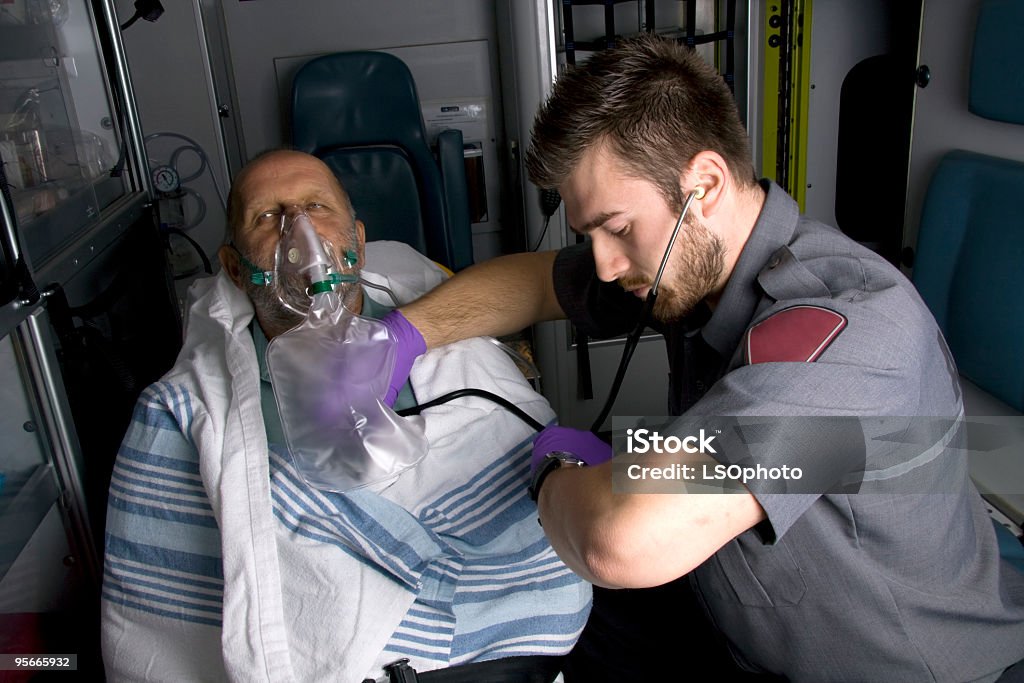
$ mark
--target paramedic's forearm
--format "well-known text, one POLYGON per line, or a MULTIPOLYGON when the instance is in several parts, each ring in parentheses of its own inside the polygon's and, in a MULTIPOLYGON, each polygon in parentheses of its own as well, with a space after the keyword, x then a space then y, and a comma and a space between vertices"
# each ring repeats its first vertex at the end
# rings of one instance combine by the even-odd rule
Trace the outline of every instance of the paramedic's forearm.
MULTIPOLYGON (((561 468, 550 473, 541 488, 538 503, 539 515, 552 546, 564 563, 578 575, 596 585, 614 588, 639 588, 661 585, 691 571, 735 537, 766 518, 764 511, 751 493, 633 494, 613 492, 611 483, 612 463, 597 466, 561 468)), ((656 455, 648 461, 657 466, 659 459, 656 455)))
POLYGON ((514 254, 496 258, 464 270, 417 301, 402 307, 401 311, 423 336, 429 349, 465 338, 482 335, 497 336, 517 332, 537 322, 565 318, 554 292, 552 270, 556 252, 514 254))

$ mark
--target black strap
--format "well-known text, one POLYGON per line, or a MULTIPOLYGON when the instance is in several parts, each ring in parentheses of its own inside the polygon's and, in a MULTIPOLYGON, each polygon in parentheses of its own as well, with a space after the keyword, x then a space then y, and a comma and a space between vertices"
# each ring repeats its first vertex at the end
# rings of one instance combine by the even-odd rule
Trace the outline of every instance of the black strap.
POLYGON ((588 335, 580 330, 579 328, 575 328, 576 333, 577 369, 577 382, 578 398, 585 400, 592 400, 594 396, 589 350, 589 344, 588 335))
POLYGON ((390 683, 480 683, 484 680, 488 683, 550 683, 557 675, 561 669, 563 657, 537 655, 505 658, 459 665, 425 672, 417 672, 409 666, 407 659, 399 660, 385 667, 390 683))

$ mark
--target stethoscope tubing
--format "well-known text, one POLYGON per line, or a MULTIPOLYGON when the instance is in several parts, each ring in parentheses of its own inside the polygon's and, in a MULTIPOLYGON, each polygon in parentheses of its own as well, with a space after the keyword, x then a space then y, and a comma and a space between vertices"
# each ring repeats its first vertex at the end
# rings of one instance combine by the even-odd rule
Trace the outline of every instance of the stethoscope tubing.
POLYGON ((630 361, 641 336, 649 321, 657 295, 659 286, 673 248, 691 204, 698 195, 698 190, 693 190, 688 194, 672 232, 652 286, 646 297, 635 327, 628 336, 623 351, 617 371, 605 403, 590 429, 592 433, 597 434, 605 421, 613 406, 630 361))

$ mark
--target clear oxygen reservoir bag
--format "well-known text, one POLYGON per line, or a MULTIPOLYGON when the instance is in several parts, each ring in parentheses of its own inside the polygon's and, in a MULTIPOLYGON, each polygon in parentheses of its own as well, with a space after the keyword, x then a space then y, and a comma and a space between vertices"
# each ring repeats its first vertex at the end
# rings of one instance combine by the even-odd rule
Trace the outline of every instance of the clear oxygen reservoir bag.
MULTIPOLYGON (((282 230, 273 279, 276 287, 298 280, 308 282, 309 307, 301 324, 273 339, 267 349, 267 362, 286 441, 297 469, 309 484, 320 489, 340 492, 384 481, 417 463, 425 455, 428 447, 422 420, 402 418, 383 402, 396 358, 396 342, 383 323, 351 313, 344 304, 347 288, 359 286, 351 268, 339 265, 334 248, 317 234, 307 215, 300 213, 282 230)), ((289 308, 295 308, 279 290, 279 299, 289 308)))

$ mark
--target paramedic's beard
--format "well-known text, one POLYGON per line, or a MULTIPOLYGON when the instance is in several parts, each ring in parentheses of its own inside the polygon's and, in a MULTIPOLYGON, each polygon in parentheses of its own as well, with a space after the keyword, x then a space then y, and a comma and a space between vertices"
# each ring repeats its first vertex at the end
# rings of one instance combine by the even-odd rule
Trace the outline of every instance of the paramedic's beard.
MULTIPOLYGON (((666 274, 661 281, 652 314, 655 319, 668 323, 674 322, 689 314, 718 284, 724 270, 725 258, 725 247, 721 238, 702 224, 687 217, 669 260, 674 277, 671 281, 666 274)), ((643 286, 651 286, 654 277, 646 278, 626 277, 619 282, 627 291, 643 286)))

